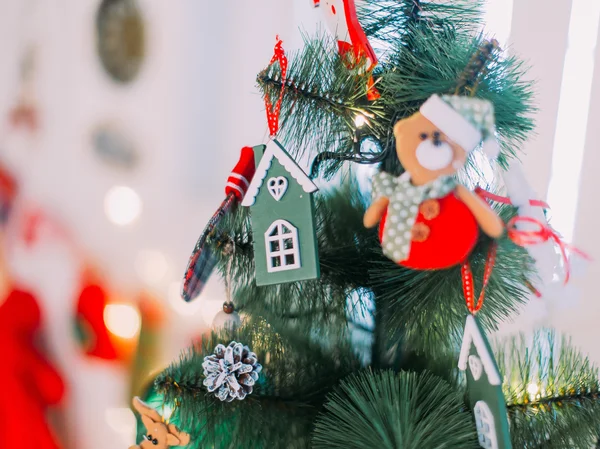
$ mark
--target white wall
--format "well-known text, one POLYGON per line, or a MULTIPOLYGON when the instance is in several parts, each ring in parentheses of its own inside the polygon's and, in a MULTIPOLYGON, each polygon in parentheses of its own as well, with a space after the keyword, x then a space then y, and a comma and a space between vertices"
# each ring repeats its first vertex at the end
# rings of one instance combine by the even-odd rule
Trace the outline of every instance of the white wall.
MULTIPOLYGON (((263 142, 266 130, 262 101, 255 88, 255 76, 271 57, 277 33, 292 44, 299 34, 293 20, 295 10, 280 1, 228 2, 139 0, 146 23, 148 53, 138 79, 130 85, 118 86, 102 70, 95 51, 95 14, 99 2, 90 0, 22 1, 0 1, 0 115, 3 121, 16 98, 18 69, 22 40, 35 42, 38 50, 37 98, 44 125, 34 140, 12 131, 3 122, 0 135, 1 157, 17 174, 28 200, 42 206, 69 230, 89 263, 108 276, 112 288, 121 295, 134 295, 142 288, 147 288, 166 300, 182 277, 187 259, 200 231, 223 197, 224 181, 237 159, 240 147, 263 142), (115 123, 128 133, 142 158, 138 168, 129 174, 104 166, 92 153, 91 135, 96 126, 106 122, 115 123), (121 229, 108 221, 103 210, 104 195, 112 185, 128 185, 138 192, 143 202, 143 213, 135 223, 121 229), (147 250, 160 251, 169 263, 163 278, 146 285, 135 268, 140 252, 147 250)), ((68 243, 47 237, 32 251, 17 246, 12 262, 14 274, 37 291, 44 310, 52 349, 70 385, 67 413, 68 437, 74 447, 93 449, 128 446, 134 440, 117 409, 128 405, 128 384, 126 369, 85 359, 80 355, 71 331, 81 261, 69 251, 68 243)), ((180 315, 168 306, 170 324, 166 333, 169 360, 205 329, 222 305, 224 294, 218 280, 214 278, 197 304, 194 316, 180 315)))

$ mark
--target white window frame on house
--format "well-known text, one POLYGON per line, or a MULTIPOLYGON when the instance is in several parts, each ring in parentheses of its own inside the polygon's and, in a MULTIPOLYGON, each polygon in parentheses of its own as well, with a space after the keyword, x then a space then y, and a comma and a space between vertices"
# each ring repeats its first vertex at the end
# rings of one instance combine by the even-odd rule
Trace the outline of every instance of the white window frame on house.
POLYGON ((265 239, 267 266, 268 273, 297 269, 301 267, 298 233, 297 228, 287 221, 282 219, 278 219, 271 224, 265 233, 265 239), (291 247, 285 248, 285 240, 291 240, 291 247), (287 256, 293 256, 293 263, 287 263, 287 256), (276 243, 277 249, 272 249, 272 243, 276 243), (276 264, 276 259, 279 259, 280 265, 276 264), (284 233, 284 226, 289 232, 284 233), (274 235, 272 231, 276 231, 274 235))
POLYGON ((498 449, 497 438, 494 417, 489 406, 483 401, 477 401, 474 407, 474 412, 479 442, 480 446, 487 449, 498 449))

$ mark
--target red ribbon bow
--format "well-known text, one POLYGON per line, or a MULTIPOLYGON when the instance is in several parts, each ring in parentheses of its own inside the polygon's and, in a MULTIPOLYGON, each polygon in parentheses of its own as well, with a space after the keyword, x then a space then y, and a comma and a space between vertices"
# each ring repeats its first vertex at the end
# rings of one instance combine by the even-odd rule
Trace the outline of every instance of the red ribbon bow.
POLYGON ((273 108, 273 105, 267 92, 265 95, 265 102, 267 118, 271 138, 272 137, 276 136, 279 126, 279 117, 286 84, 286 80, 288 61, 282 46, 282 40, 277 36, 277 41, 274 50, 274 54, 269 64, 269 67, 276 62, 279 62, 281 73, 281 87, 278 99, 273 108))
POLYGON ((592 260, 590 256, 574 246, 563 241, 558 233, 550 227, 533 218, 524 216, 516 216, 507 223, 508 237, 516 244, 524 247, 535 244, 543 243, 549 241, 554 241, 560 250, 565 268, 565 284, 569 281, 571 268, 568 253, 574 253, 588 260, 592 260), (517 229, 518 223, 527 223, 535 226, 536 229, 528 230, 517 229))

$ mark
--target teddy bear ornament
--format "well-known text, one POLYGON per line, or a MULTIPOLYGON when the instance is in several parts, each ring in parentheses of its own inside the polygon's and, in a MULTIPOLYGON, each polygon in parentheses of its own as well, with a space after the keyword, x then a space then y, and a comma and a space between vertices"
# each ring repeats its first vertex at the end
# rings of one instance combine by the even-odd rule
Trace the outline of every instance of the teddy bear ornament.
POLYGON ((490 237, 497 238, 503 234, 504 226, 503 222, 485 201, 457 182, 453 176, 465 163, 469 153, 481 145, 483 150, 490 158, 498 156, 499 148, 495 138, 495 122, 493 105, 488 100, 456 95, 433 95, 423 103, 418 112, 394 125, 397 157, 406 171, 398 177, 382 171, 373 177, 373 202, 364 215, 364 226, 373 227, 379 223, 379 235, 384 255, 403 266, 414 269, 444 269, 462 263, 476 244, 480 229, 490 237))

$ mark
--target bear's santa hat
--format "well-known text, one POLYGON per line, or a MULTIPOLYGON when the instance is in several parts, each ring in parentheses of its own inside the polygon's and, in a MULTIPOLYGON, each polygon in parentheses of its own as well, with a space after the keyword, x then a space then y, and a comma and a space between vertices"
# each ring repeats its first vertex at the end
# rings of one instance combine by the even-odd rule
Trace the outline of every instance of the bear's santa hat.
POLYGON ((496 131, 495 124, 494 107, 490 101, 482 99, 456 95, 432 95, 420 108, 421 114, 437 126, 446 135, 469 153, 483 143, 482 150, 489 158, 496 158, 500 150, 495 135, 496 131))

